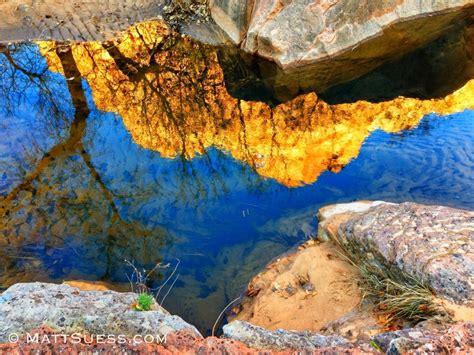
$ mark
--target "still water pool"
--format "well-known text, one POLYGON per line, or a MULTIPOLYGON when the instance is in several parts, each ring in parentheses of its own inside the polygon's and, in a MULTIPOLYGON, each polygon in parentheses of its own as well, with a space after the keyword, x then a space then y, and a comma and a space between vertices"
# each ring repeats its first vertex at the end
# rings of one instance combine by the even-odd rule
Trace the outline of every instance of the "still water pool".
MULTIPOLYGON (((179 259, 178 278, 163 304, 168 309, 207 332, 225 305, 241 293, 252 276, 273 258, 315 234, 317 209, 324 205, 361 199, 377 199, 439 204, 474 209, 474 110, 442 116, 431 114, 393 129, 386 129, 386 123, 374 123, 371 117, 308 121, 304 109, 295 104, 275 109, 233 100, 227 96, 211 55, 199 48, 203 59, 212 58, 207 70, 190 61, 183 65, 179 87, 167 81, 166 58, 151 65, 115 58, 114 54, 95 56, 96 44, 67 52, 56 49, 58 63, 46 52, 44 43, 19 45, 3 49, 0 56, 0 286, 4 288, 16 282, 37 281, 98 280, 120 284, 126 283, 131 271, 124 260, 134 261, 138 267, 150 269, 158 262, 175 264, 179 259), (195 80, 196 71, 213 79, 212 91, 200 86, 204 81, 195 80), (100 62, 101 58, 114 58, 116 67, 100 62), (162 126, 161 116, 166 114, 171 124, 162 126), (77 60, 87 52, 89 59, 77 60), (234 107, 243 114, 235 117, 234 107), (278 120, 284 114, 291 118, 278 120)), ((151 278, 150 286, 158 286, 171 268, 151 278)), ((166 55, 171 49, 161 48, 154 55, 166 55)))

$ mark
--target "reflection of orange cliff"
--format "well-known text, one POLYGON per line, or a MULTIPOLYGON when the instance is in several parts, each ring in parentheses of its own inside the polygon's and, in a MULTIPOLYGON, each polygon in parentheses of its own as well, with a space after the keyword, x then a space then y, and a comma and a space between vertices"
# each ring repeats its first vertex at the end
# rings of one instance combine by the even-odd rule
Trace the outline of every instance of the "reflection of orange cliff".
MULTIPOLYGON (((359 153, 360 147, 372 130, 379 129, 392 133, 415 127, 423 116, 431 112, 446 114, 474 107, 474 80, 469 81, 465 86, 443 99, 427 100, 400 98, 380 103, 358 102, 351 104, 329 105, 318 99, 315 93, 306 94, 271 109, 266 103, 240 100, 232 97, 225 88, 223 72, 218 62, 216 49, 171 32, 161 22, 145 22, 131 28, 120 39, 110 43, 93 42, 72 44, 73 56, 79 70, 91 87, 95 103, 100 110, 118 113, 136 142, 146 148, 158 151, 162 156, 170 158, 180 155, 190 158, 212 146, 231 153, 233 157, 252 165, 260 175, 273 178, 288 186, 296 186, 314 182, 324 170, 338 171, 359 153)), ((63 72, 55 50, 57 45, 52 42, 39 42, 42 53, 47 59, 51 70, 63 72)))

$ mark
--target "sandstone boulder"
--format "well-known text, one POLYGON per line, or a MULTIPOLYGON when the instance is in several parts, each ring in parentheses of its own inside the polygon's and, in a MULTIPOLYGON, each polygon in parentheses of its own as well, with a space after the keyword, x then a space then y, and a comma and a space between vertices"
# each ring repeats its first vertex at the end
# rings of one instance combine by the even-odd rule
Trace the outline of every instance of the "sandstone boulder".
POLYGON ((409 202, 398 204, 379 202, 359 202, 329 206, 320 210, 319 215, 320 224, 318 234, 321 239, 331 238, 340 243, 353 245, 362 258, 372 257, 383 265, 397 267, 410 275, 427 282, 437 294, 459 304, 472 307, 474 302, 474 212, 441 206, 428 206, 409 202))
POLYGON ((320 92, 332 86, 358 77, 379 66, 386 61, 400 56, 433 41, 463 19, 471 17, 474 13, 474 2, 470 0, 449 0, 440 1, 422 0, 348 1, 326 0, 250 0, 243 1, 224 0, 211 1, 211 13, 214 19, 229 35, 234 42, 238 44, 246 51, 271 60, 278 65, 273 68, 264 70, 267 76, 272 77, 271 84, 279 97, 295 95, 299 90, 313 90, 320 92))

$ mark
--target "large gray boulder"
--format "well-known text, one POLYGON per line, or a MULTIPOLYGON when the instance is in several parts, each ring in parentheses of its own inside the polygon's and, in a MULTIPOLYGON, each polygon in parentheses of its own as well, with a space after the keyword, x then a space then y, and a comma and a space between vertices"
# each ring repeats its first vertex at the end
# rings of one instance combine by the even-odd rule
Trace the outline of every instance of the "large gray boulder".
POLYGON ((408 202, 399 204, 361 201, 352 203, 328 206, 319 211, 319 239, 332 238, 339 243, 355 246, 355 251, 362 258, 372 257, 389 267, 395 266, 417 279, 426 281, 438 295, 467 306, 474 306, 474 211, 470 211, 441 206, 429 206, 408 202))
POLYGON ((0 343, 7 343, 9 334, 16 333, 20 335, 45 325, 62 334, 70 334, 79 333, 85 335, 103 334, 108 335, 124 335, 131 338, 137 335, 150 335, 163 337, 174 332, 183 331, 197 338, 202 337, 196 328, 177 316, 172 315, 158 305, 154 311, 141 312, 132 310, 131 305, 137 300, 137 295, 133 293, 120 293, 112 291, 82 291, 76 288, 63 284, 31 283, 20 283, 12 286, 0 295, 0 343))
POLYGON ((330 87, 358 77, 379 66, 386 61, 400 56, 433 41, 463 19, 474 15, 474 0, 396 0, 370 1, 348 0, 344 1, 330 0, 213 0, 211 4, 211 13, 215 21, 228 33, 232 40, 246 51, 271 60, 277 64, 270 74, 273 80, 271 84, 279 96, 297 93, 300 89, 322 91, 330 87))

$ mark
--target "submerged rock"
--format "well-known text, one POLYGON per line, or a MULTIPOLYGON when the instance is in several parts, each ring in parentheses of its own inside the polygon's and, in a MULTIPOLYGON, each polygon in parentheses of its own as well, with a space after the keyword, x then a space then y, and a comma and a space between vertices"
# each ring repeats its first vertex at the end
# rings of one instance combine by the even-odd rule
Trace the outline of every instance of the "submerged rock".
POLYGON ((170 314, 160 306, 156 305, 156 310, 143 312, 133 311, 131 305, 136 301, 137 295, 133 293, 120 293, 112 291, 82 291, 78 289, 64 284, 60 285, 43 283, 19 283, 11 287, 0 295, 0 343, 8 343, 8 336, 12 333, 22 334, 45 325, 62 334, 70 334, 79 333, 84 335, 99 334, 120 334, 132 338, 136 335, 144 336, 149 334, 162 337, 180 331, 197 338, 202 337, 196 328, 179 317, 170 314))
POLYGON ((320 238, 325 239, 329 237, 340 243, 353 246, 356 252, 363 258, 371 257, 379 261, 382 265, 395 266, 417 279, 426 281, 437 294, 463 305, 472 307, 474 303, 474 212, 441 206, 428 206, 409 202, 397 204, 378 202, 357 202, 330 206, 321 209, 319 213, 320 224, 319 229, 320 238))
POLYGON ((392 0, 384 1, 373 1, 362 4, 358 1, 333 1, 296 0, 276 1, 247 0, 242 2, 230 0, 216 0, 211 3, 211 12, 214 19, 229 35, 234 42, 241 45, 244 50, 275 62, 281 70, 274 73, 275 87, 282 87, 295 93, 301 88, 310 87, 318 92, 337 84, 359 77, 390 59, 398 57, 432 41, 444 33, 461 20, 474 14, 474 3, 469 0, 439 1, 392 0), (287 80, 290 73, 292 80, 287 80))

